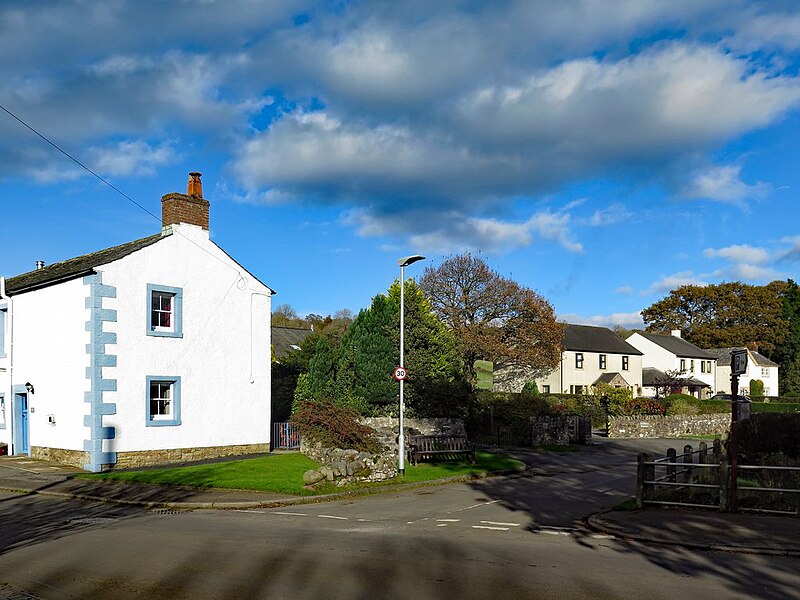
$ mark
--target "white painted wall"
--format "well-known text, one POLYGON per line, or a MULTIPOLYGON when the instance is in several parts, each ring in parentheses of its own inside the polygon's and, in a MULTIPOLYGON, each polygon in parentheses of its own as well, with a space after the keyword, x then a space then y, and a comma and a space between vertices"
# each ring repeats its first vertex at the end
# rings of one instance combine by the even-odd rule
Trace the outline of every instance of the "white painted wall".
MULTIPOLYGON (((208 239, 208 232, 194 225, 172 226, 175 233, 124 258, 98 268, 103 284, 117 287, 117 298, 103 298, 103 308, 117 310, 117 322, 104 322, 103 331, 117 333, 117 344, 106 346, 106 353, 117 355, 117 367, 103 367, 103 378, 117 379, 117 392, 104 392, 104 402, 116 402, 117 414, 104 417, 103 425, 116 427, 116 440, 105 442, 104 451, 125 451, 265 443, 270 441, 271 387, 270 383, 271 313, 270 291, 208 239), (147 336, 147 283, 183 288, 183 338, 147 336), (146 376, 181 376, 181 426, 147 427, 146 376)), ((91 312, 84 306, 91 289, 79 279, 14 296, 14 385, 30 381, 36 390, 29 398, 30 445, 82 451, 90 430, 83 425, 90 408, 83 395, 91 388, 85 372, 90 363, 86 348, 90 334, 84 329, 91 312), (55 426, 46 423, 49 414, 55 415, 55 426)), ((8 371, 0 372, 0 390, 6 394, 6 429, 0 429, 0 441, 11 442, 12 400, 8 371)))
MULTIPOLYGON (((19 295, 13 296, 14 340, 14 359, 13 386, 30 382, 34 387, 34 394, 28 394, 30 445, 81 450, 88 431, 84 426, 84 415, 88 414, 88 406, 84 401, 84 392, 90 388, 85 371, 90 362, 85 348, 90 338, 84 327, 90 312, 84 307, 89 288, 79 279, 19 295), (55 416, 55 425, 48 424, 46 417, 51 414, 55 416)), ((6 394, 6 418, 10 441, 12 395, 6 394)))
POLYGON ((641 387, 642 377, 641 368, 642 370, 641 355, 624 355, 629 357, 629 363, 627 372, 622 369, 622 359, 623 355, 606 353, 606 369, 600 369, 599 364, 600 353, 592 352, 583 352, 583 369, 576 369, 576 351, 568 350, 562 352, 561 366, 536 382, 541 392, 544 386, 549 385, 551 393, 570 393, 571 386, 581 385, 586 388, 593 385, 602 374, 618 372, 624 378, 633 389, 634 395, 638 394, 641 387))
MULTIPOLYGON (((654 368, 663 372, 670 371, 681 371, 681 357, 676 355, 638 333, 634 333, 625 340, 642 353, 642 368, 654 368)), ((693 359, 684 357, 686 374, 706 383, 710 386, 710 395, 716 392, 716 359, 693 359), (711 360, 711 368, 709 373, 702 373, 700 360, 711 360), (694 360, 694 371, 690 369, 694 360)), ((647 393, 655 395, 651 388, 647 393)))
MULTIPOLYGON (((748 365, 746 373, 740 376, 739 381, 739 389, 749 395, 749 388, 751 380, 756 380, 760 379, 764 384, 765 396, 777 396, 779 392, 779 367, 764 367, 766 370, 766 374, 762 373, 762 367, 756 364, 752 354, 748 350, 748 365)), ((716 378, 716 388, 718 393, 731 393, 731 369, 730 365, 722 365, 717 367, 716 378)))
POLYGON ((103 268, 103 283, 117 287, 117 299, 105 300, 104 307, 117 309, 117 322, 105 324, 105 330, 117 332, 117 345, 108 350, 118 355, 117 367, 104 369, 104 377, 117 379, 117 392, 105 393, 105 401, 117 403, 117 414, 104 418, 104 425, 116 427, 117 438, 103 449, 118 452, 155 449, 267 443, 270 437, 270 317, 270 291, 207 239, 207 233, 198 227, 183 224, 172 228, 179 232, 103 268), (153 337, 147 335, 147 283, 183 288, 183 338, 153 337), (181 426, 146 427, 147 401, 146 380, 147 376, 181 376, 181 426))

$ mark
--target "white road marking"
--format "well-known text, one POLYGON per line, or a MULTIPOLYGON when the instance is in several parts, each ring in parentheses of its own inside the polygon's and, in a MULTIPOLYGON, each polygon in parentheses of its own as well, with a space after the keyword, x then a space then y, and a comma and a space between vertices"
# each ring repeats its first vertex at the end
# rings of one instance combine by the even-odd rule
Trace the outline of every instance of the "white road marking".
POLYGON ((274 511, 273 514, 291 516, 308 516, 308 514, 306 513, 288 512, 274 511))
POLYGON ((490 525, 494 525, 512 527, 518 527, 522 524, 518 523, 503 522, 483 521, 483 520, 479 523, 490 525))
POLYGON ((543 530, 542 530, 540 530, 539 533, 551 535, 562 535, 566 536, 570 535, 570 532, 566 531, 543 530))
POLYGON ((371 522, 371 520, 370 519, 366 519, 360 518, 356 520, 359 522, 371 522))
POLYGON ((341 520, 348 520, 348 518, 346 517, 339 516, 327 515, 319 514, 318 517, 323 518, 341 520))
POLYGON ((495 501, 490 501, 483 503, 481 503, 466 507, 458 509, 454 511, 447 511, 450 512, 458 512, 472 509, 484 506, 487 506, 496 503, 500 502, 500 500, 493 500, 495 501))
POLYGON ((448 526, 448 523, 440 523, 435 526, 439 527, 444 527, 448 526))
POLYGON ((459 519, 436 519, 437 522, 442 522, 447 523, 454 522, 458 522, 461 520, 459 519))
POLYGON ((500 531, 507 531, 510 529, 507 527, 483 526, 481 525, 473 525, 472 528, 478 529, 482 529, 500 531))

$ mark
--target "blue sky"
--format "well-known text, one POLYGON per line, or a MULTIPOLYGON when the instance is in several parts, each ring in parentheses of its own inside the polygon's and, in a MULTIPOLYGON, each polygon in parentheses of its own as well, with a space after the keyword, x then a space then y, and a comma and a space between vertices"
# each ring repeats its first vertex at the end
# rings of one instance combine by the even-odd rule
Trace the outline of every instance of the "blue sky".
MULTIPOLYGON (((108 2, 3 2, 0 11, 0 103, 158 216, 162 194, 185 190, 188 171, 202 171, 205 195, 211 202, 211 238, 278 293, 275 304, 290 303, 300 314, 362 309, 397 276, 395 258, 418 252, 430 258, 407 271, 415 276, 453 252, 480 252, 493 268, 546 295, 562 319, 580 323, 637 325, 638 312, 683 283, 703 284, 737 280, 756 284, 797 276, 800 253, 797 195, 800 184, 800 9, 796 2, 725 0, 620 0, 610 3, 582 0, 347 2, 208 0, 174 2, 119 0, 108 2)), ((5 239, 0 257, 0 275, 11 276, 33 269, 36 259, 51 263, 154 233, 160 223, 66 159, 0 111, 0 220, 5 239)))

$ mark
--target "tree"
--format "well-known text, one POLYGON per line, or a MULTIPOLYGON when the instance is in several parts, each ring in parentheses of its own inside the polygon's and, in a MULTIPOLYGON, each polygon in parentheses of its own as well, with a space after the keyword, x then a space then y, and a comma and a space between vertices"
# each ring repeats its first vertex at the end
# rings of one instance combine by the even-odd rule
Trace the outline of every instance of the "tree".
POLYGON ((779 376, 780 394, 792 391, 800 391, 800 288, 795 281, 789 279, 786 284, 782 299, 781 316, 785 325, 785 334, 783 340, 776 348, 770 357, 780 365, 779 376))
POLYGON ((535 291, 524 287, 490 269, 482 258, 466 253, 448 258, 436 268, 427 267, 420 283, 435 313, 459 340, 467 376, 471 381, 475 382, 474 362, 479 359, 493 361, 496 370, 505 367, 522 367, 534 375, 549 371, 556 367, 560 359, 564 334, 563 325, 556 321, 552 305, 535 291))
POLYGON ((761 352, 769 355, 782 343, 785 333, 785 321, 782 315, 783 295, 788 283, 779 280, 764 286, 756 286, 735 282, 704 286, 686 285, 671 291, 668 296, 642 311, 642 316, 648 332, 667 332, 674 329, 680 329, 684 339, 702 348, 746 346, 756 344, 761 352))

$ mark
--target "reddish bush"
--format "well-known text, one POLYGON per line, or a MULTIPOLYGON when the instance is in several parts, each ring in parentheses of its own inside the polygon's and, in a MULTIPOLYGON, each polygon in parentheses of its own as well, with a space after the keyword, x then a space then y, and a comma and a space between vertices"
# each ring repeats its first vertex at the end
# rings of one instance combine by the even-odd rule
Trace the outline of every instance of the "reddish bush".
POLYGON ((300 435, 308 441, 316 442, 326 447, 349 449, 374 453, 381 452, 383 448, 377 439, 375 430, 359 422, 359 413, 352 409, 336 405, 329 401, 306 400, 300 403, 290 421, 298 427, 300 435))

